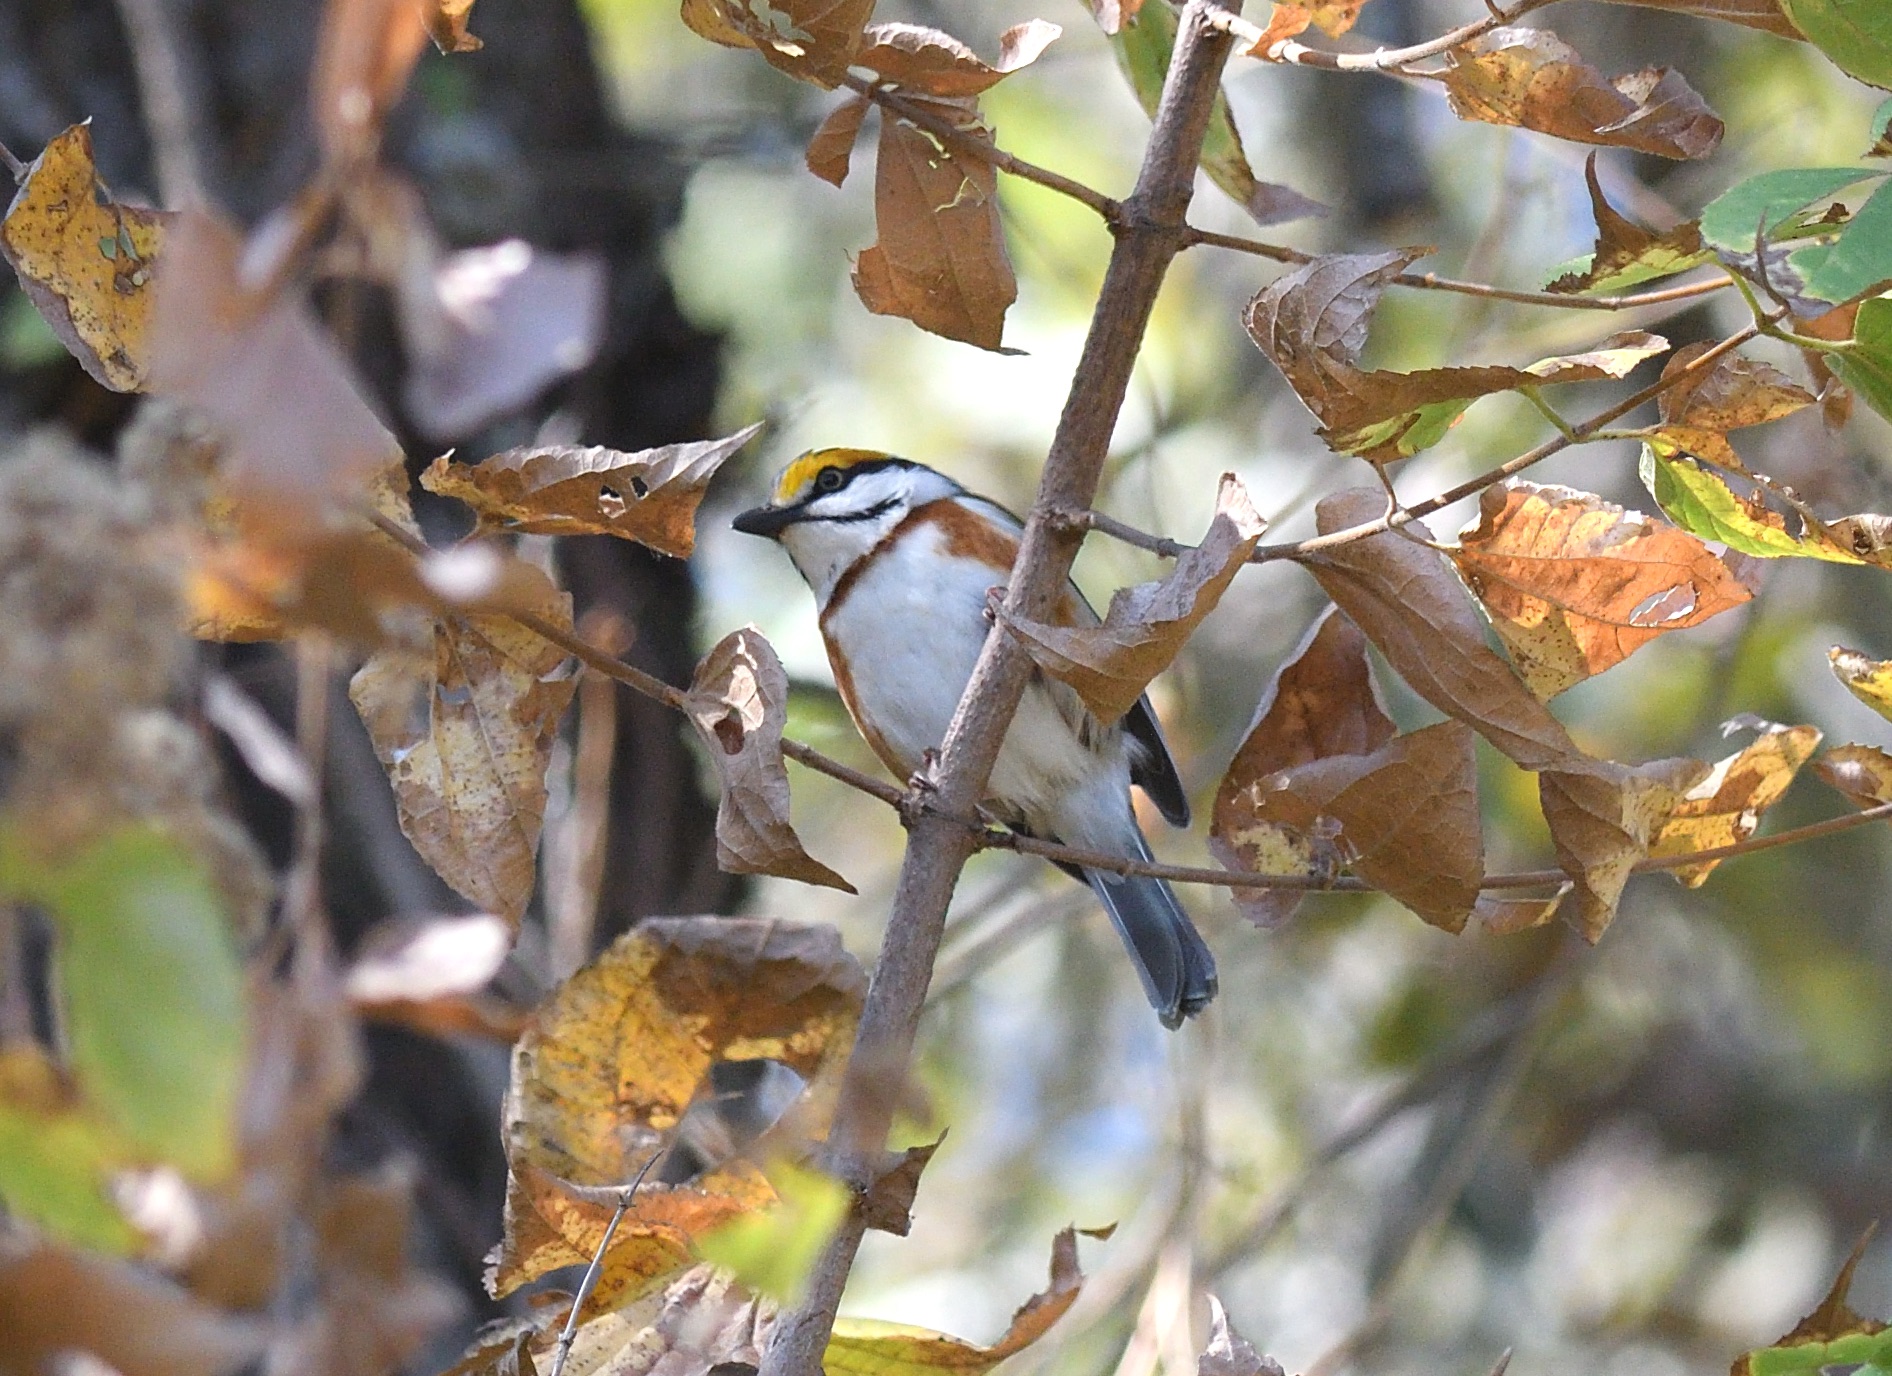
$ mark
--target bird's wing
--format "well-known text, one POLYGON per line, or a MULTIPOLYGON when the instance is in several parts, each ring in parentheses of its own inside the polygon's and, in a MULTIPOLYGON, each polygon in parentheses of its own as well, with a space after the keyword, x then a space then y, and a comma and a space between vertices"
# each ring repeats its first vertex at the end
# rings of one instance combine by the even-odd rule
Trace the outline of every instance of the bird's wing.
MULTIPOLYGON (((1146 693, 1127 713, 1122 723, 1132 743, 1129 752, 1132 782, 1142 788, 1171 826, 1188 827, 1191 817, 1190 803, 1155 714, 1146 693)), ((1014 535, 1022 534, 1023 523, 1006 508, 987 499, 968 494, 958 499, 983 511, 1006 526, 1014 535)), ((1068 585, 1067 612, 1077 624, 1095 626, 1102 621, 1073 580, 1068 585)), ((1070 708, 1088 717, 1074 695, 1067 690, 1057 695, 1063 708, 1067 696, 1070 708)))

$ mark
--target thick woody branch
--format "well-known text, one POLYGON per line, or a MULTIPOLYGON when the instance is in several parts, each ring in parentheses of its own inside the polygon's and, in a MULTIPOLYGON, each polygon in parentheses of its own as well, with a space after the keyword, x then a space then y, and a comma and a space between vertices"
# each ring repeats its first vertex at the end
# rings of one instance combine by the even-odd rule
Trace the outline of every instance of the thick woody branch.
MULTIPOLYGON (((1186 244, 1186 215, 1203 138, 1233 39, 1208 24, 1220 0, 1190 0, 1181 17, 1171 64, 1136 187, 1113 223, 1117 240, 1026 529, 1005 603, 1013 616, 1041 619, 1048 614, 1069 572, 1082 533, 1059 529, 1050 512, 1090 508, 1150 314, 1171 259, 1186 244)), ((831 1140, 842 1159, 869 1160, 884 1144, 893 1108, 879 1085, 888 1068, 907 1064, 926 995, 949 901, 975 840, 957 821, 930 813, 919 814, 913 825, 886 935, 862 1015, 851 1064, 861 1069, 843 1085, 831 1140)), ((1029 659, 1009 637, 994 632, 988 640, 944 741, 931 798, 948 813, 973 814, 1031 671, 1029 659)), ((805 1300, 783 1315, 761 1367, 762 1376, 817 1376, 841 1294, 865 1226, 857 1210, 844 1223, 813 1271, 805 1300)))

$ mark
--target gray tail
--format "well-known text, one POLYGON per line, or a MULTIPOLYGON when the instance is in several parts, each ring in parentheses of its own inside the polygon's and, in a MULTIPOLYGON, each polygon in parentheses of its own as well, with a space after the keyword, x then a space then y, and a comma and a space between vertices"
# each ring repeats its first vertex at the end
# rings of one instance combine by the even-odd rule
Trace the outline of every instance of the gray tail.
MULTIPOLYGON (((1082 872, 1109 914, 1135 964, 1148 999, 1165 1028, 1174 1029, 1207 1006, 1216 995, 1218 986, 1214 960, 1209 948, 1181 908, 1167 881, 1147 876, 1127 876, 1087 869, 1082 872)), ((1150 852, 1139 834, 1137 838, 1138 858, 1150 860, 1150 852)))

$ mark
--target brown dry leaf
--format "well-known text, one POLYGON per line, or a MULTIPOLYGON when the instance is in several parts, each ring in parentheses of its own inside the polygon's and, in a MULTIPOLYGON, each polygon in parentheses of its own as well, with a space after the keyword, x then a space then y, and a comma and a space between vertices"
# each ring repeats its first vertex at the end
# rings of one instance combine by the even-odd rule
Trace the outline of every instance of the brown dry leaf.
MULTIPOLYGON (((1005 312, 1018 295, 1016 281, 1006 253, 996 191, 996 171, 989 162, 961 156, 943 147, 932 135, 901 119, 883 118, 880 134, 875 195, 878 242, 859 253, 851 276, 858 296, 869 311, 906 318, 927 331, 992 350, 1001 349, 1005 312)), ((928 101, 928 106, 962 131, 985 138, 984 127, 970 102, 928 101)))
POLYGON ((304 541, 326 503, 344 503, 366 497, 375 477, 403 460, 398 444, 364 400, 348 364, 298 299, 281 292, 254 292, 245 286, 242 239, 230 225, 202 211, 185 211, 172 223, 157 276, 148 389, 174 397, 204 412, 223 440, 221 487, 236 502, 245 527, 304 541))
POLYGON ((366 1019, 403 1025, 437 1037, 458 1034, 484 1036, 510 1045, 525 1028, 526 1013, 480 993, 502 966, 513 941, 511 925, 492 913, 401 919, 384 922, 368 933, 342 979, 350 1005, 366 1019))
POLYGON ((422 0, 333 0, 326 6, 310 83, 310 108, 326 160, 344 166, 368 161, 378 144, 385 119, 404 90, 411 71, 429 37, 452 32, 444 11, 459 8, 462 26, 470 0, 422 0))
POLYGON ((453 461, 450 455, 437 458, 421 476, 421 485, 434 494, 458 498, 475 511, 482 530, 504 529, 543 534, 607 534, 635 541, 672 557, 687 558, 694 550, 695 513, 717 468, 763 428, 757 423, 722 439, 673 445, 631 453, 600 447, 563 446, 506 450, 473 466, 453 461))
POLYGON ((911 1212, 922 1174, 946 1137, 943 1132, 936 1141, 910 1147, 899 1153, 888 1153, 885 1164, 861 1198, 859 1206, 866 1227, 904 1237, 908 1235, 911 1224, 911 1212))
POLYGON ((482 40, 468 32, 467 27, 471 9, 476 0, 429 0, 422 11, 427 31, 440 52, 450 54, 477 51, 484 46, 482 40))
POLYGON ((809 172, 838 187, 843 184, 850 169, 852 152, 871 102, 863 96, 851 96, 827 116, 811 137, 805 155, 805 162, 809 172))
MULTIPOLYGON (((564 1376, 679 1376, 716 1371, 733 1375, 758 1366, 775 1321, 775 1305, 748 1293, 727 1273, 706 1265, 693 1268, 669 1283, 663 1290, 614 1313, 599 1316, 579 1327, 564 1376)), ((549 1376, 556 1348, 555 1332, 536 1341, 537 1371, 549 1376)), ((511 1372, 495 1372, 493 1376, 512 1376, 511 1372)))
POLYGON ((265 1328, 210 1309, 149 1269, 52 1243, 16 1235, 0 1248, 0 1375, 37 1376, 64 1368, 63 1356, 85 1351, 125 1376, 216 1376, 235 1371, 262 1354, 265 1328))
POLYGON ((682 0, 681 18, 698 35, 723 46, 756 49, 772 65, 794 77, 828 88, 839 85, 864 43, 863 31, 873 12, 874 0, 710 0, 682 0))
MULTIPOLYGON (((1561 724, 1529 690, 1508 663, 1485 643, 1482 618, 1446 556, 1422 542, 1432 539, 1423 523, 1411 522, 1399 531, 1381 533, 1321 552, 1305 560, 1309 571, 1416 692, 1439 710, 1470 725, 1507 756, 1529 770, 1581 767, 1587 760, 1561 724)), ((1376 519, 1385 513, 1387 499, 1379 489, 1357 488, 1323 498, 1317 509, 1317 528, 1324 535, 1376 519)))
POLYGON ((1711 766, 1693 759, 1668 759, 1632 767, 1606 761, 1595 761, 1585 773, 1546 771, 1539 778, 1540 800, 1561 867, 1575 883, 1574 925, 1587 940, 1594 944, 1608 927, 1634 865, 1648 854, 1650 846, 1682 796, 1708 774, 1711 766))
MULTIPOLYGON (((350 696, 391 779, 403 833, 441 877, 472 902, 516 925, 533 891, 536 851, 547 799, 546 773, 558 724, 576 684, 565 652, 507 616, 473 615, 436 618, 422 647, 394 647, 377 651, 350 680, 350 696)), ((565 627, 571 625, 570 598, 540 576, 538 614, 565 627)))
MULTIPOLYGON (((1657 399, 1662 422, 1720 432, 1772 422, 1815 403, 1816 397, 1767 363, 1731 351, 1718 358, 1713 365, 1667 389, 1657 399)), ((1678 349, 1664 367, 1664 380, 1680 374, 1713 345, 1703 341, 1678 349)))
POLYGON ((1476 903, 1484 873, 1473 732, 1460 722, 1446 722, 1396 737, 1369 754, 1329 757, 1281 770, 1256 781, 1234 797, 1226 812, 1218 805, 1216 820, 1224 846, 1245 859, 1250 851, 1271 860, 1283 837, 1298 841, 1326 871, 1341 863, 1433 925, 1452 932, 1460 931, 1476 903))
POLYGON ((936 1376, 943 1371, 978 1376, 1037 1341, 1076 1302, 1083 1280, 1076 1257, 1075 1229, 1067 1227, 1054 1238, 1049 1285, 1017 1310, 1005 1334, 991 1347, 983 1347, 935 1331, 896 1323, 844 1318, 837 1320, 822 1362, 826 1376, 936 1376))
POLYGON ((1510 935, 1547 924, 1555 917, 1564 899, 1575 887, 1567 881, 1552 894, 1544 897, 1502 897, 1489 893, 1480 894, 1469 921, 1473 929, 1491 935, 1510 935))
POLYGON ((1279 46, 1289 40, 1297 37, 1312 24, 1330 37, 1338 37, 1352 28, 1367 0, 1314 0, 1307 4, 1293 3, 1289 0, 1276 0, 1263 34, 1247 49, 1247 55, 1264 60, 1279 60, 1279 46))
POLYGON ((1547 29, 1499 27, 1448 51, 1443 81, 1452 111, 1462 119, 1526 128, 1576 142, 1626 148, 1671 159, 1701 159, 1719 147, 1725 126, 1680 74, 1669 68, 1645 68, 1609 80, 1588 65, 1577 51, 1547 29))
POLYGON ((1362 370, 1356 365, 1366 341, 1368 317, 1388 283, 1425 250, 1410 249, 1365 255, 1337 255, 1319 258, 1278 278, 1254 297, 1243 316, 1249 335, 1282 372, 1298 396, 1321 423, 1320 435, 1332 448, 1384 463, 1402 458, 1438 442, 1475 399, 1496 393, 1562 383, 1620 378, 1668 346, 1661 337, 1635 330, 1612 336, 1585 353, 1547 358, 1524 368, 1496 365, 1434 368, 1409 373, 1362 370))
POLYGON ((153 265, 164 245, 169 214, 120 204, 108 197, 97 177, 88 123, 71 126, 52 140, 28 168, 0 225, 0 253, 15 270, 23 290, 64 346, 99 384, 119 392, 141 391, 149 368, 153 301, 153 265))
POLYGON ((869 26, 865 32, 866 42, 854 62, 875 71, 882 80, 898 89, 936 97, 959 98, 980 95, 1011 73, 1031 64, 1062 32, 1061 26, 1037 19, 1009 28, 1001 37, 998 63, 987 64, 963 42, 940 30, 907 23, 882 23, 869 26))
POLYGON ((727 872, 769 874, 856 892, 848 881, 807 854, 790 824, 790 791, 780 745, 786 718, 787 678, 774 650, 753 626, 727 634, 698 664, 685 707, 716 769, 722 790, 716 826, 718 864, 727 872))
POLYGON ((1783 11, 1778 0, 1609 0, 1615 3, 1655 9, 1701 18, 1712 18, 1756 29, 1785 38, 1799 40, 1803 37, 1783 11))
MULTIPOLYGON (((1336 606, 1328 608, 1282 665, 1263 696, 1254 720, 1217 790, 1209 841, 1212 852, 1226 868, 1288 874, 1320 874, 1311 842, 1255 817, 1254 799, 1263 779, 1279 771, 1327 757, 1368 755, 1392 739, 1397 729, 1385 712, 1367 660, 1365 636, 1336 606), (1245 832, 1242 845, 1233 840, 1236 830, 1245 832)), ((1304 894, 1294 890, 1233 889, 1234 902, 1242 913, 1264 928, 1279 927, 1298 910, 1304 894)))
MULTIPOLYGON (((1762 813, 1777 803, 1822 740, 1822 732, 1813 726, 1782 726, 1768 723, 1746 748, 1716 763, 1708 775, 1684 795, 1662 827, 1649 850, 1652 856, 1677 856, 1737 843, 1755 834, 1762 813)), ((1699 887, 1720 862, 1710 861, 1672 870, 1677 880, 1690 888, 1699 887)))
POLYGON ((1598 231, 1589 268, 1562 276, 1547 284, 1546 290, 1555 293, 1574 293, 1627 285, 1678 272, 1707 259, 1698 224, 1688 220, 1666 231, 1652 231, 1623 216, 1609 204, 1596 175, 1596 154, 1592 154, 1586 163, 1586 179, 1598 231))
POLYGON ((1574 489, 1513 480, 1484 489, 1478 521, 1465 529, 1450 556, 1485 608, 1526 684, 1545 700, 1619 663, 1646 642, 1668 632, 1693 626, 1752 598, 1718 555, 1693 535, 1574 489))
MULTIPOLYGON (((587 1187, 623 1185, 660 1151, 714 1065, 722 1060, 773 1058, 814 1083, 815 1114, 825 1113, 864 990, 864 976, 832 929, 763 919, 647 919, 559 988, 515 1050, 506 1116, 509 1180, 505 1240, 489 1259, 488 1288, 497 1297, 554 1268, 591 1259, 613 1209, 587 1187)), ((593 1311, 614 1307, 689 1262, 689 1239, 741 1213, 765 1207, 776 1199, 759 1168, 738 1158, 685 1185, 642 1185, 606 1259, 593 1311)))
POLYGON ((1849 744, 1830 749, 1813 767, 1817 776, 1840 792, 1852 803, 1863 810, 1892 801, 1892 755, 1877 747, 1849 744))
POLYGON ((1038 666, 1075 689, 1091 712, 1103 722, 1116 722, 1136 704, 1152 680, 1173 661, 1191 634, 1221 597, 1267 528, 1238 478, 1225 472, 1221 478, 1214 518, 1200 545, 1183 553, 1165 579, 1116 591, 1101 625, 1065 626, 1016 618, 997 608, 1001 623, 1017 636, 1038 666))

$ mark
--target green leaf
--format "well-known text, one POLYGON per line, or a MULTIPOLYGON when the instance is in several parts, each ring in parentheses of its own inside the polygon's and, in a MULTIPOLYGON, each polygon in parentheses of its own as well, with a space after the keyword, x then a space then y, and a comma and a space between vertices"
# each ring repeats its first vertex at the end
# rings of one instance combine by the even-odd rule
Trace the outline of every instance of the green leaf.
POLYGON ((1769 512, 1758 513, 1738 498, 1719 475, 1684 458, 1663 455, 1655 444, 1645 443, 1639 466, 1640 477, 1666 515, 1680 527, 1704 539, 1716 541, 1733 550, 1763 558, 1801 557, 1846 564, 1861 564, 1867 562, 1838 547, 1815 537, 1794 536, 1769 512))
POLYGON ((136 1248, 138 1236, 108 1195, 110 1174, 134 1162, 135 1156, 112 1129, 84 1110, 49 1061, 34 1048, 0 1053, 0 1196, 8 1211, 65 1240, 97 1250, 126 1255, 136 1248))
MULTIPOLYGON (((1199 164, 1211 181, 1264 224, 1322 213, 1324 207, 1286 188, 1262 183, 1254 176, 1225 97, 1219 91, 1213 104, 1199 164)), ((1169 68, 1179 18, 1164 0, 1147 0, 1110 38, 1111 46, 1141 106, 1153 119, 1169 68)))
POLYGON ((769 1170, 770 1182, 781 1202, 765 1211, 743 1215, 698 1239, 695 1247, 701 1257, 734 1273, 743 1285, 786 1306, 798 1303, 811 1270, 848 1211, 849 1190, 830 1176, 781 1162, 769 1170))
POLYGON ((1892 300, 1877 298, 1862 303, 1856 317, 1853 339, 1849 348, 1824 355, 1827 361, 1843 381, 1880 414, 1892 419, 1892 300))
POLYGON ((1701 215, 1700 228, 1705 241, 1728 250, 1752 251, 1758 230, 1762 237, 1773 237, 1809 207, 1829 200, 1847 188, 1870 177, 1885 175, 1868 170, 1845 168, 1801 168, 1765 173, 1742 181, 1708 204, 1701 215))
MULTIPOLYGON (((1842 230, 1836 242, 1825 247, 1806 279, 1805 293, 1835 303, 1847 301, 1892 280, 1892 181, 1882 182, 1842 230)), ((1806 272, 1808 268, 1803 255, 1795 257, 1795 266, 1806 272)))
POLYGON ((0 891, 44 907, 57 925, 56 963, 75 1075, 84 1097, 134 1145, 197 1178, 215 1178, 234 1166, 235 1108, 246 1055, 246 1021, 242 971, 220 899, 201 861, 175 840, 148 826, 127 826, 51 860, 37 855, 16 835, 0 834, 0 891))
POLYGON ((1892 7, 1883 0, 1782 0, 1782 5, 1799 30, 1837 66, 1861 81, 1884 88, 1892 88, 1892 7))
POLYGON ((1865 157, 1883 157, 1892 156, 1892 99, 1887 99, 1880 104, 1872 120, 1869 135, 1871 142, 1865 157))
POLYGON ((1868 1363, 1892 1362, 1892 1331, 1848 1335, 1824 1342, 1813 1342, 1758 1350, 1748 1355, 1750 1376, 1791 1376, 1795 1373, 1814 1372, 1828 1366, 1850 1366, 1868 1363))

